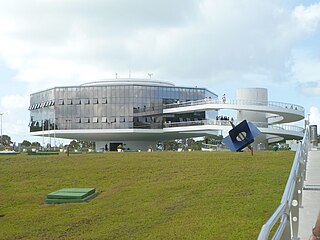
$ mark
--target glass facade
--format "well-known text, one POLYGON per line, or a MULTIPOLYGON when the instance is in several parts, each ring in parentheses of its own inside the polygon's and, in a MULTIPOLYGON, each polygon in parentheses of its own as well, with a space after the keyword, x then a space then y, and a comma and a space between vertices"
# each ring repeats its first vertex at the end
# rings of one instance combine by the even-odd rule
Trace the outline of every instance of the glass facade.
POLYGON ((147 85, 125 84, 106 84, 104 85, 97 85, 69 87, 58 87, 32 94, 30 98, 30 132, 50 130, 85 129, 103 129, 162 128, 164 122, 174 122, 203 120, 208 117, 205 111, 180 114, 163 115, 163 105, 173 103, 191 101, 202 99, 207 97, 214 98, 218 96, 204 88, 193 88, 170 86, 147 85))

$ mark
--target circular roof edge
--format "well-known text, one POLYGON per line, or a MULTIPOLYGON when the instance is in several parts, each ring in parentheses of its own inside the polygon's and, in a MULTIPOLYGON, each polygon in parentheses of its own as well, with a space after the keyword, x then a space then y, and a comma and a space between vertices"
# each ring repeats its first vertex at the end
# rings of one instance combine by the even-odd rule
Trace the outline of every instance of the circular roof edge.
POLYGON ((126 78, 117 78, 115 79, 108 79, 97 81, 85 83, 80 85, 81 86, 87 86, 106 85, 143 85, 170 86, 175 86, 174 84, 170 82, 154 80, 150 79, 146 79, 126 78))

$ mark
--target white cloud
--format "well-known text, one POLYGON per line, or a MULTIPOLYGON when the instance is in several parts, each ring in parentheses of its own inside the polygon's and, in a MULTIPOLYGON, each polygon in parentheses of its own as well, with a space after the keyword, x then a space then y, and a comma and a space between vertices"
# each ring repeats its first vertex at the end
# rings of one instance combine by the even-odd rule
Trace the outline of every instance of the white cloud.
POLYGON ((316 52, 312 51, 295 51, 293 55, 294 59, 293 63, 291 67, 292 78, 299 83, 299 87, 306 88, 314 88, 313 91, 320 87, 319 82, 320 84, 320 58, 316 56, 316 52))
POLYGON ((296 82, 298 92, 302 93, 305 97, 309 97, 320 96, 320 59, 315 50, 313 49, 312 51, 308 50, 300 50, 302 49, 293 51, 293 62, 291 66, 291 75, 292 79, 296 82))
POLYGON ((81 83, 85 77, 90 81, 113 72, 144 71, 158 72, 161 78, 183 78, 191 83, 196 79, 212 79, 212 81, 221 81, 220 76, 230 76, 230 78, 246 79, 250 76, 262 75, 262 79, 285 80, 292 43, 297 39, 296 29, 291 20, 291 12, 282 8, 276 1, 259 2, 251 0, 242 1, 224 0, 212 1, 206 0, 198 1, 171 1, 151 2, 146 0, 132 1, 74 1, 37 1, 19 2, 11 0, 0 2, 0 18, 11 25, 12 29, 0 28, 0 55, 8 66, 18 71, 17 80, 35 83, 49 80, 55 82, 74 83, 74 78, 78 78, 81 83))
POLYGON ((2 111, 4 112, 8 112, 17 110, 26 109, 28 106, 29 100, 29 96, 12 95, 9 95, 1 97, 0 103, 2 111))
POLYGON ((25 95, 26 96, 14 95, 9 95, 5 96, 2 96, 0 100, 0 105, 1 113, 3 113, 2 118, 2 128, 3 134, 8 135, 13 139, 11 140, 24 138, 27 139, 28 137, 28 123, 29 115, 28 117, 29 112, 27 111, 29 103, 29 96, 25 95))
POLYGON ((304 95, 304 96, 311 97, 319 97, 320 95, 320 82, 310 81, 312 82, 308 82, 300 83, 298 86, 298 91, 304 95))
MULTIPOLYGON (((0 61, 16 72, 14 79, 25 83, 28 93, 60 85, 77 85, 85 82, 114 77, 116 72, 121 77, 127 77, 130 70, 132 77, 147 77, 148 72, 154 73, 153 78, 172 81, 178 84, 205 86, 213 90, 216 85, 223 83, 228 84, 224 88, 249 82, 251 86, 262 86, 272 82, 284 81, 291 85, 298 84, 301 93, 307 96, 319 94, 320 62, 318 56, 296 56, 293 49, 303 46, 302 41, 319 33, 320 3, 311 5, 289 6, 276 0, 265 1, 247 0, 199 0, 156 1, 142 0, 133 1, 123 0, 95 0, 45 1, 31 0, 27 1, 9 0, 1 0, 0 5, 0 61)), ((22 106, 18 94, 1 98, 2 111, 8 111, 4 103, 16 102, 16 113, 28 107, 22 106)), ((19 96, 25 98, 24 102, 29 102, 29 96, 19 96)), ((28 119, 28 113, 22 116, 28 119)))
POLYGON ((296 80, 300 82, 313 82, 320 81, 320 60, 315 58, 307 57, 309 58, 301 57, 297 59, 292 67, 292 72, 296 80))
POLYGON ((293 16, 296 18, 299 25, 302 29, 308 32, 314 32, 319 27, 320 17, 320 3, 318 3, 308 6, 299 5, 294 9, 293 16))

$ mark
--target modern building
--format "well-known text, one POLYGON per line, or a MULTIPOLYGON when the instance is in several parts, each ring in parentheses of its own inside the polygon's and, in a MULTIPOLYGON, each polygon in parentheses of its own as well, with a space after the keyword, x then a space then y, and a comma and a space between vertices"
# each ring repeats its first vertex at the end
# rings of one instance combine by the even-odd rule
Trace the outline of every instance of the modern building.
POLYGON ((110 80, 89 83, 78 86, 57 87, 31 94, 30 99, 30 133, 35 136, 48 136, 60 138, 83 140, 96 142, 97 151, 114 151, 120 143, 126 150, 145 150, 162 140, 198 137, 230 130, 231 126, 229 120, 219 118, 219 110, 227 109, 236 111, 237 115, 233 120, 235 124, 244 119, 251 121, 258 127, 263 134, 255 141, 254 147, 258 149, 266 149, 269 143, 275 142, 285 139, 302 139, 304 129, 294 126, 281 124, 302 120, 304 116, 304 108, 298 105, 268 101, 268 94, 266 89, 253 88, 237 90, 237 100, 219 99, 217 95, 207 89, 198 87, 180 87, 168 82, 140 79, 114 79, 110 80))
POLYGON ((200 121, 217 116, 217 110, 206 111, 202 110, 183 113, 177 113, 163 114, 163 107, 168 104, 194 101, 207 98, 214 99, 218 96, 205 88, 178 87, 171 83, 141 79, 116 79, 90 83, 77 86, 57 87, 31 94, 30 101, 30 131, 33 136, 53 136, 61 138, 96 141, 97 150, 115 150, 120 143, 127 149, 145 149, 161 140, 168 139, 203 136, 208 131, 199 133, 177 132, 172 133, 163 131, 164 125, 167 123, 200 121))

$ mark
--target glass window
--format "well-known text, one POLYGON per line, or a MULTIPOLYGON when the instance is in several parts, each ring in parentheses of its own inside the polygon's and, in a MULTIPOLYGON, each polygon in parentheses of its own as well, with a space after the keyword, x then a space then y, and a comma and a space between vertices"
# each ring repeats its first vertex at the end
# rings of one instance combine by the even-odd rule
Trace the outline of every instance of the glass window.
POLYGON ((72 99, 67 99, 67 105, 72 105, 72 99))
POLYGON ((83 99, 82 102, 84 104, 89 104, 90 102, 90 100, 88 99, 83 99))
POLYGON ((133 122, 133 117, 129 116, 126 117, 126 122, 133 122))
POLYGON ((81 123, 81 118, 76 118, 75 121, 77 123, 81 123))
POLYGON ((92 101, 93 104, 98 104, 98 98, 94 98, 92 101))
POLYGON ((93 122, 94 123, 98 123, 98 117, 93 117, 92 123, 93 122))
POLYGON ((73 100, 74 104, 79 105, 81 104, 81 99, 75 99, 73 100))
POLYGON ((108 103, 107 98, 102 98, 102 102, 100 103, 104 104, 107 104, 108 103))
POLYGON ((88 118, 83 118, 82 117, 81 122, 85 123, 89 123, 90 121, 90 119, 88 118))
POLYGON ((107 121, 107 117, 102 117, 101 122, 106 123, 107 121))
POLYGON ((108 117, 108 123, 115 123, 116 121, 116 117, 108 117))

